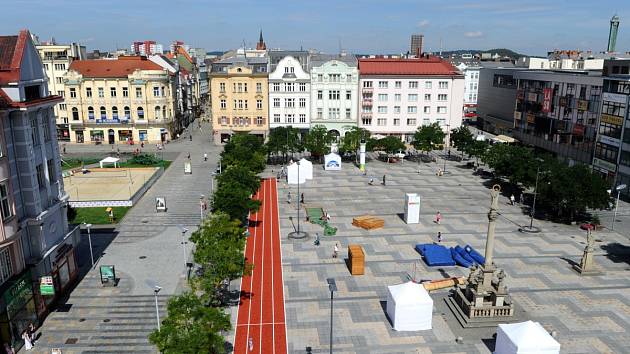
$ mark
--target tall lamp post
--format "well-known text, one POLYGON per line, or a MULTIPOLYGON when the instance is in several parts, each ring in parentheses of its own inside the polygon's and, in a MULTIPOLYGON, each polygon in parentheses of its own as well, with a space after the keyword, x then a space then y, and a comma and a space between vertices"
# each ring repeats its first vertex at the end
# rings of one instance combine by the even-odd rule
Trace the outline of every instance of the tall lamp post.
POLYGON ((621 190, 623 190, 627 188, 627 186, 626 184, 622 184, 615 187, 615 189, 617 192, 617 197, 615 205, 615 209, 614 211, 612 223, 611 230, 614 230, 618 208, 619 198, 620 200, 620 194, 621 190))
POLYGON ((177 225, 181 232, 182 237, 182 241, 184 260, 185 267, 189 266, 188 265, 187 258, 186 244, 185 235, 188 231, 189 230, 181 225, 177 225))
POLYGON ((158 294, 162 288, 161 287, 156 285, 154 288, 155 307, 156 313, 156 317, 158 330, 159 332, 161 328, 160 321, 159 311, 158 302, 158 294))
POLYGON ((201 193, 199 202, 200 206, 200 222, 203 222, 203 208, 204 200, 205 196, 202 194, 201 193))
MULTIPOLYGON (((526 226, 521 228, 522 230, 530 232, 534 232, 533 221, 535 213, 536 202, 537 196, 537 189, 539 181, 539 177, 541 173, 540 168, 540 163, 539 163, 537 167, 536 178, 535 182, 534 197, 531 211, 530 212, 530 223, 529 227, 526 226)), ((537 162, 543 162, 544 160, 540 158, 536 158, 537 162)))
POLYGON ((337 290, 337 288, 336 283, 334 278, 327 278, 327 281, 330 293, 330 302, 331 300, 330 309, 330 346, 329 344, 331 354, 333 353, 333 302, 334 294, 337 290))
POLYGON ((92 224, 89 224, 83 223, 84 227, 87 229, 89 246, 90 252, 91 261, 92 269, 94 266, 94 260, 92 244, 91 235, 91 230, 92 224))

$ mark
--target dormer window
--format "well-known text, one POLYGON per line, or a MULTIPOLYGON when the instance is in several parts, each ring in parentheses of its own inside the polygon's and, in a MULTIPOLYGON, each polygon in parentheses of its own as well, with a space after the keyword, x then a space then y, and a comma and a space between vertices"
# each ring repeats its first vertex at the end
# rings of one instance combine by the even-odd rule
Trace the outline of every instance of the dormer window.
POLYGON ((41 98, 40 91, 40 85, 32 85, 30 86, 26 86, 24 87, 25 99, 26 100, 28 101, 41 98))

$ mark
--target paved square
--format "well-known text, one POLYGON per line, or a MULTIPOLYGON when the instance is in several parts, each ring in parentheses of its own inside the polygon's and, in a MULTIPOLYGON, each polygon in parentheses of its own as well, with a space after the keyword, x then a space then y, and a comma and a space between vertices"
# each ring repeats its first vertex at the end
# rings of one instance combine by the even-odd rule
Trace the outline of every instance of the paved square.
MULTIPOLYGON (((330 299, 325 278, 335 277, 338 288, 334 303, 334 353, 489 353, 494 346, 493 330, 461 331, 439 299, 447 290, 431 293, 435 304, 432 330, 417 332, 394 332, 385 314, 387 286, 404 282, 416 268, 417 279, 438 279, 447 276, 465 276, 468 271, 460 267, 428 268, 413 248, 415 244, 436 241, 437 231, 442 232, 446 246, 470 244, 483 254, 490 196, 482 178, 472 175, 472 170, 459 167, 463 163, 449 162, 447 169, 451 173, 441 177, 435 176, 436 164, 422 164, 419 174, 417 163, 390 165, 370 160, 366 177, 352 164, 344 164, 342 171, 324 171, 320 165, 314 164, 314 179, 301 186, 308 207, 321 207, 332 216, 332 226, 339 228, 336 237, 321 236, 321 246, 313 245, 315 233, 324 234, 321 226, 305 223, 303 209, 301 227, 311 234, 310 240, 289 240, 286 236, 293 228, 290 215, 296 223, 295 197, 292 204, 287 203, 288 185, 279 183, 280 217, 289 353, 303 352, 310 346, 313 353, 329 352, 330 299), (365 276, 351 276, 344 261, 349 243, 362 245, 366 254, 365 276), (407 225, 402 219, 405 192, 421 194, 421 224, 407 225), (384 229, 368 231, 351 226, 352 218, 365 213, 385 219, 384 229), (335 242, 340 244, 340 257, 334 260, 331 256, 335 242), (444 216, 440 225, 433 223, 437 210, 444 216), (387 186, 380 185, 383 173, 387 173, 387 186), (464 336, 462 345, 455 342, 456 336, 464 336), (375 186, 368 185, 369 176, 374 176, 375 186)), ((616 232, 597 231, 595 261, 605 271, 603 276, 579 277, 571 268, 571 262, 579 262, 585 243, 585 233, 576 226, 558 224, 537 220, 533 222, 543 229, 539 234, 519 233, 518 226, 530 223, 521 207, 508 205, 508 198, 502 194, 496 230, 495 263, 506 270, 508 286, 515 301, 525 312, 525 318, 540 322, 548 330, 555 331, 564 353, 630 353, 630 265, 626 223, 615 224, 616 232)), ((297 195, 297 185, 289 187, 293 196, 297 195)))

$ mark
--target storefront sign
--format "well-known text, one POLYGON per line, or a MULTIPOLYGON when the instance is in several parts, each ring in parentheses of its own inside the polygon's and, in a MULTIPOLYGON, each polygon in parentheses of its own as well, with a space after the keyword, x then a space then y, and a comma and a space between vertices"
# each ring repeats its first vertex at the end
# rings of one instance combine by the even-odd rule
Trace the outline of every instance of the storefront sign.
POLYGON ((627 100, 627 96, 625 95, 612 93, 605 92, 602 94, 602 98, 604 101, 608 101, 625 104, 627 100))
POLYGON ((600 134, 598 140, 602 143, 613 146, 618 147, 620 146, 620 141, 617 139, 616 139, 603 135, 600 134))
POLYGON ((4 300, 6 304, 8 317, 12 318, 32 297, 31 272, 30 274, 30 270, 17 280, 4 294, 4 300))
POLYGON ((115 267, 112 265, 104 265, 100 267, 101 284, 113 286, 116 284, 115 270, 115 267))
POLYGON ((521 120, 522 114, 522 112, 516 111, 514 113, 514 119, 517 120, 521 120))
POLYGON ((535 93, 528 93, 528 101, 533 102, 537 102, 537 94, 535 93))
POLYGON ((44 276, 40 278, 40 294, 42 295, 46 295, 53 296, 55 293, 54 285, 52 276, 44 276))
POLYGON ((594 158, 593 161, 593 165, 604 169, 608 171, 614 171, 617 169, 616 168, 615 164, 596 158, 594 158))
POLYGON ((588 109, 588 101, 584 100, 578 100, 578 102, 577 106, 578 110, 583 111, 587 111, 588 109))
POLYGON ((623 118, 607 114, 602 113, 601 116, 601 121, 605 123, 616 125, 620 126, 623 125, 623 118))
POLYGON ((547 113, 551 111, 551 106, 552 96, 553 90, 550 88, 545 88, 543 91, 544 97, 543 101, 542 110, 543 112, 547 113))

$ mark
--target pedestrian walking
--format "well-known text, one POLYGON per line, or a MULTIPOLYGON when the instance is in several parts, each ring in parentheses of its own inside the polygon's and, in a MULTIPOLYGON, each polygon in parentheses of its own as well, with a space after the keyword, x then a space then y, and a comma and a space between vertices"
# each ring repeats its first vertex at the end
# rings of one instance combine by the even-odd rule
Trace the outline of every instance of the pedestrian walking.
POLYGON ((192 141, 192 131, 191 134, 189 136, 189 141, 193 142, 192 141))
POLYGON ((331 221, 331 217, 329 213, 327 212, 326 211, 325 217, 327 222, 330 222, 331 221))
POLYGON ((448 153, 448 158, 450 159, 451 156, 451 152, 449 148, 448 153))
POLYGON ((6 354, 13 354, 15 353, 13 347, 11 347, 8 343, 4 343, 3 347, 6 354))
POLYGON ((301 204, 304 204, 304 193, 301 193, 300 200, 301 198, 301 204))
POLYGON ((31 342, 34 346, 35 339, 35 335, 36 329, 33 323, 31 321, 28 326, 28 330, 29 336, 31 340, 31 342))
POLYGON ((144 148, 144 142, 145 141, 141 142, 141 148, 144 148))
POLYGON ((515 205, 515 198, 514 194, 511 194, 510 199, 511 205, 515 205))
POLYGON ((290 204, 291 204, 291 193, 290 190, 287 196, 287 203, 290 204))
POLYGON ((442 241, 442 236, 441 232, 438 232, 437 237, 438 243, 441 243, 442 241))
POLYGON ((435 223, 436 221, 437 225, 438 223, 439 225, 442 218, 442 216, 439 210, 436 215, 435 223))
POLYGON ((254 349, 254 345, 252 336, 250 336, 248 340, 248 348, 249 352, 252 352, 254 349))
POLYGON ((319 233, 316 233, 316 237, 314 243, 314 245, 319 246, 320 244, 320 238, 319 233))
POLYGON ((207 161, 208 157, 207 153, 204 153, 203 157, 204 155, 204 161, 207 161))
POLYGON ((66 154, 66 146, 64 143, 63 148, 63 153, 66 154))
POLYGON ((191 157, 190 153, 191 152, 188 152, 187 157, 190 161, 190 155, 191 157))
POLYGON ((337 242, 334 247, 332 258, 337 258, 338 256, 339 249, 338 244, 337 242))
POLYGON ((386 175, 384 174, 382 178, 382 183, 385 187, 386 183, 386 175))
POLYGON ((370 177, 369 184, 369 185, 373 185, 374 181, 373 177, 370 177))
POLYGON ((30 336, 27 329, 22 333, 21 338, 23 339, 24 343, 24 347, 26 351, 31 350, 33 347, 30 337, 30 336))

